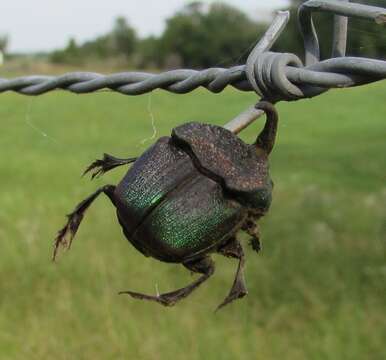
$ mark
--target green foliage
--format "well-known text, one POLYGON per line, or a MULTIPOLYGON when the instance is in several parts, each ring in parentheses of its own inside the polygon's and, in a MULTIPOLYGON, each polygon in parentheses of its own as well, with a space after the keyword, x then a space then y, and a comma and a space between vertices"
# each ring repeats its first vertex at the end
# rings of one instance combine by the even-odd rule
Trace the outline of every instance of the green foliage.
MULTIPOLYGON (((245 62, 250 50, 263 34, 269 24, 252 21, 246 14, 234 7, 220 2, 215 2, 205 7, 203 2, 197 1, 188 4, 167 20, 165 31, 158 37, 153 36, 143 39, 138 39, 135 31, 123 17, 117 17, 111 31, 81 45, 77 45, 70 40, 66 48, 52 53, 51 60, 57 63, 82 64, 92 59, 101 60, 116 58, 123 59, 124 63, 143 68, 178 68, 182 67, 201 68, 216 66, 228 66, 245 62)), ((347 54, 353 56, 367 56, 382 59, 386 57, 386 34, 385 27, 366 20, 350 19, 347 54)), ((291 52, 303 57, 303 41, 298 29, 297 16, 297 10, 302 1, 298 0, 293 0, 290 7, 291 17, 289 23, 274 47, 273 51, 291 52)), ((332 14, 314 13, 313 17, 319 37, 322 58, 330 57, 332 40, 333 18, 332 14)), ((374 0, 366 2, 371 5, 386 6, 385 0, 374 0)))
POLYGON ((189 67, 197 67, 201 68, 213 66, 217 64, 232 64, 245 61, 246 50, 251 47, 262 34, 265 26, 259 25, 251 20, 243 13, 237 9, 228 5, 219 3, 213 3, 206 13, 198 4, 188 6, 168 20, 166 29, 160 40, 162 50, 166 59, 167 55, 174 54, 180 56, 183 65, 189 67))
MULTIPOLYGON (((386 59, 386 28, 385 24, 381 25, 371 21, 356 19, 353 19, 349 21, 348 53, 346 54, 354 56, 364 56, 381 59, 386 59)), ((368 0, 366 1, 354 1, 361 3, 386 8, 386 0, 368 0)))
POLYGON ((91 59, 95 60, 96 59, 103 60, 109 58, 119 57, 128 62, 132 56, 137 43, 137 38, 135 30, 128 24, 125 18, 118 17, 115 21, 112 31, 107 34, 100 36, 95 39, 78 46, 74 39, 70 39, 65 49, 54 51, 51 55, 51 61, 55 63, 76 64, 81 64, 90 60, 91 59))
POLYGON ((152 36, 146 38, 139 41, 137 45, 136 58, 135 62, 138 67, 143 68, 158 68, 163 61, 163 57, 161 53, 161 46, 159 38, 152 36))
POLYGON ((91 57, 101 59, 105 59, 112 56, 113 50, 111 38, 111 34, 106 34, 108 35, 103 35, 98 37, 92 41, 85 42, 80 49, 83 54, 83 57, 91 57))
POLYGON ((81 62, 81 55, 79 47, 78 47, 74 38, 70 38, 67 45, 65 49, 63 50, 54 51, 51 55, 51 61, 54 63, 58 63, 77 64, 81 62))
MULTIPOLYGON (((369 57, 381 59, 386 59, 386 27, 369 20, 349 18, 348 33, 347 56, 354 56, 369 57)), ((299 6, 303 1, 297 0, 292 0, 290 9, 291 17, 286 29, 278 40, 274 48, 276 51, 291 52, 303 56, 304 52, 303 40, 298 29, 297 16, 297 10, 299 6)), ((318 34, 322 58, 329 58, 331 55, 331 50, 333 23, 333 15, 324 13, 313 12, 314 23, 318 34)), ((386 7, 386 0, 378 0, 362 1, 352 1, 364 4, 382 7, 386 7)))
POLYGON ((9 43, 9 39, 8 35, 0 35, 0 51, 3 53, 5 53, 7 49, 9 43))
POLYGON ((105 59, 111 57, 122 56, 136 65, 142 67, 187 67, 202 68, 212 66, 216 64, 226 65, 244 62, 250 48, 264 32, 266 25, 256 23, 247 17, 244 13, 233 7, 219 3, 213 3, 207 12, 201 2, 196 2, 188 5, 168 20, 164 33, 158 38, 152 36, 141 40, 137 39, 135 32, 122 17, 117 18, 112 31, 91 41, 85 43, 74 48, 74 44, 70 42, 64 50, 55 51, 50 57, 53 62, 74 64, 84 62, 91 58, 105 59))
MULTIPOLYGON (((106 92, 80 96, 59 91, 33 99, 14 94, 3 94, 0 115, 2 121, 0 169, 0 238, 1 250, 0 273, 0 340, 1 358, 9 360, 122 359, 158 360, 182 358, 186 360, 210 359, 323 360, 382 360, 386 358, 386 221, 386 195, 385 178, 386 160, 385 83, 378 83, 361 88, 332 91, 312 100, 277 104, 281 116, 277 145, 272 153, 271 170, 275 185, 272 209, 261 223, 263 251, 257 256, 250 248, 246 237, 241 237, 247 253, 246 278, 249 296, 214 315, 213 309, 227 295, 236 269, 236 261, 215 255, 216 274, 191 297, 171 309, 118 296, 117 291, 130 289, 151 293, 173 290, 191 281, 191 276, 182 266, 162 263, 142 256, 123 237, 113 208, 108 200, 101 197, 89 211, 69 252, 61 254, 56 265, 50 261, 53 238, 77 202, 103 184, 116 184, 127 169, 119 168, 92 182, 80 176, 85 167, 105 152, 121 157, 138 155, 154 141, 149 139, 153 133, 149 111, 153 114, 158 136, 168 135, 172 127, 191 120, 222 124, 256 101, 256 94, 238 92, 230 89, 217 96, 203 90, 182 96, 156 91, 151 96, 128 97, 106 92)), ((241 134, 246 141, 252 142, 263 123, 262 118, 241 134)))
POLYGON ((128 24, 124 17, 118 17, 115 22, 113 29, 110 35, 112 44, 113 51, 116 55, 130 57, 134 51, 136 44, 137 39, 135 30, 131 27, 128 24))

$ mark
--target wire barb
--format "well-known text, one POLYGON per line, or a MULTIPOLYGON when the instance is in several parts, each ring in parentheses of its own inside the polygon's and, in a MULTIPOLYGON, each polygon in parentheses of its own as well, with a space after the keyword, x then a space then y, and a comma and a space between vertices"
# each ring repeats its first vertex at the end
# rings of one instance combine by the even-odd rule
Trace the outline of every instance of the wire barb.
POLYGON ((0 93, 11 91, 26 95, 38 95, 59 89, 79 94, 94 92, 105 88, 126 95, 138 95, 161 89, 178 94, 184 94, 202 87, 214 93, 218 93, 231 86, 241 91, 256 91, 260 96, 276 101, 283 100, 287 101, 316 96, 332 88, 352 87, 386 79, 386 61, 365 58, 349 57, 338 57, 320 61, 318 39, 312 20, 312 11, 324 11, 336 15, 332 56, 340 56, 345 54, 347 23, 341 18, 351 16, 369 19, 381 23, 386 21, 386 9, 359 4, 350 3, 345 0, 338 1, 330 0, 309 0, 299 7, 299 22, 304 41, 306 53, 306 67, 296 55, 285 53, 273 53, 268 51, 283 29, 288 20, 288 12, 280 12, 273 22, 263 38, 251 53, 246 65, 235 66, 228 69, 220 68, 211 68, 199 71, 188 69, 182 69, 156 74, 140 72, 128 72, 105 75, 88 72, 75 72, 57 76, 45 76, 35 75, 10 79, 0 78, 0 93))

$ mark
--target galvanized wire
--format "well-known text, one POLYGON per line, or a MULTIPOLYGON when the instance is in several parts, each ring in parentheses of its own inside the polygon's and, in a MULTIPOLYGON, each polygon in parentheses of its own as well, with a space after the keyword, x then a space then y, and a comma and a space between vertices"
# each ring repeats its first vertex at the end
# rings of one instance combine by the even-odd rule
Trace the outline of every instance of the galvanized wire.
POLYGON ((140 72, 128 72, 109 75, 86 72, 75 72, 57 76, 28 76, 11 79, 0 78, 0 93, 11 91, 26 95, 39 95, 58 89, 66 90, 78 94, 94 92, 103 89, 108 89, 126 95, 138 95, 160 89, 179 94, 188 93, 199 87, 205 88, 211 92, 216 93, 223 91, 228 85, 242 91, 255 91, 261 96, 275 101, 284 100, 294 100, 315 96, 331 88, 351 87, 386 79, 386 61, 366 58, 350 57, 337 57, 320 61, 318 37, 312 21, 312 11, 324 11, 336 14, 332 55, 336 56, 345 54, 347 31, 347 19, 341 17, 352 16, 375 20, 378 24, 386 22, 386 9, 334 0, 310 0, 300 6, 299 13, 299 23, 304 40, 306 56, 306 67, 296 55, 287 53, 273 53, 268 51, 282 30, 286 20, 281 19, 278 25, 272 26, 263 39, 252 52, 246 64, 229 68, 211 68, 200 71, 187 69, 169 71, 159 74, 140 72))
MULTIPOLYGON (((12 79, 0 79, 0 93, 11 91, 26 95, 40 95, 58 89, 67 90, 71 92, 81 94, 93 92, 103 89, 109 89, 127 95, 137 95, 146 93, 159 88, 173 93, 182 94, 190 92, 201 86, 214 93, 221 92, 228 85, 243 91, 253 91, 253 87, 247 79, 245 64, 228 69, 218 68, 212 68, 201 71, 191 70, 178 70, 157 74, 134 72, 120 73, 109 75, 85 72, 77 72, 69 73, 59 76, 29 76, 12 79)), ((284 75, 291 83, 301 85, 310 85, 327 88, 338 88, 355 86, 384 79, 386 78, 386 61, 352 57, 335 58, 322 61, 308 67, 283 66, 284 75)), ((277 54, 279 60, 287 56, 296 56, 292 54, 277 54)), ((258 61, 269 61, 261 55, 258 61)), ((267 72, 265 78, 270 77, 267 72)), ((275 82, 273 86, 275 91, 275 82)))
MULTIPOLYGON (((312 12, 325 12, 346 17, 351 17, 372 20, 379 24, 386 23, 386 9, 377 7, 354 3, 350 3, 345 0, 336 1, 330 0, 310 0, 300 5, 298 13, 298 19, 301 33, 304 39, 305 51, 305 64, 310 65, 318 62, 320 58, 319 43, 317 33, 312 18, 312 12)), ((334 30, 333 50, 332 51, 333 56, 337 56, 338 52, 344 55, 347 36, 347 26, 346 21, 342 21, 339 17, 339 20, 335 19, 334 30)))

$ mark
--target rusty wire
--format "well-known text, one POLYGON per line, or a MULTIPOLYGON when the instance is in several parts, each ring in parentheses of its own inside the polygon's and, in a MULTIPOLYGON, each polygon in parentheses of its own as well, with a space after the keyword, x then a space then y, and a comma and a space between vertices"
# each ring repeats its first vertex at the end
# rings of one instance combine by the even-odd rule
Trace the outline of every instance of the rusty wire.
POLYGON ((274 101, 285 100, 289 101, 316 96, 332 88, 351 87, 386 79, 386 61, 359 57, 345 57, 347 33, 347 17, 357 17, 372 20, 380 24, 386 23, 386 9, 354 3, 350 3, 346 0, 310 0, 300 6, 298 15, 300 30, 304 39, 305 53, 305 67, 298 56, 288 53, 275 53, 268 51, 283 29, 288 20, 289 12, 279 12, 268 31, 251 53, 246 65, 235 66, 228 69, 220 68, 210 68, 201 71, 182 69, 156 74, 140 72, 128 72, 109 75, 86 72, 73 72, 58 76, 28 76, 11 79, 0 78, 0 93, 11 91, 26 95, 40 95, 56 89, 60 89, 80 94, 93 92, 103 89, 108 89, 127 95, 137 95, 160 89, 179 94, 188 93, 199 87, 203 87, 214 93, 220 92, 229 85, 241 91, 254 91, 259 95, 274 101), (311 17, 313 11, 322 11, 331 13, 335 15, 332 58, 320 61, 318 37, 311 17))

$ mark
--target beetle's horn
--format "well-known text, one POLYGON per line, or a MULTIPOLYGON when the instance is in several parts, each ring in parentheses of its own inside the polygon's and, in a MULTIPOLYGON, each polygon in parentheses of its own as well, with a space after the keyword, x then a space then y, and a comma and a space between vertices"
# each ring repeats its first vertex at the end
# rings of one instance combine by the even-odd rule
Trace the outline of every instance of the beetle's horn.
POLYGON ((263 149, 268 155, 272 150, 275 142, 278 122, 278 114, 273 104, 269 102, 265 101, 261 101, 255 105, 256 109, 263 110, 266 114, 267 119, 264 128, 257 138, 255 144, 259 149, 263 149))

